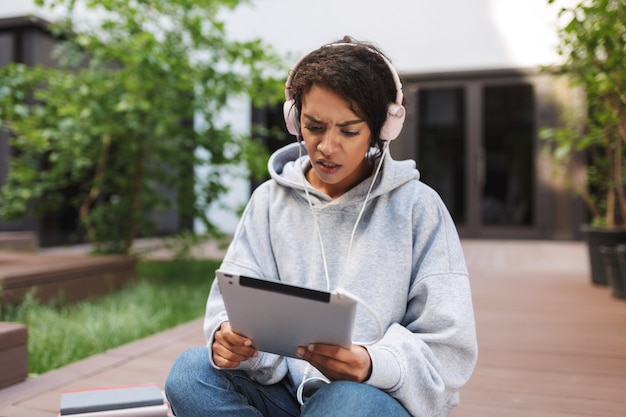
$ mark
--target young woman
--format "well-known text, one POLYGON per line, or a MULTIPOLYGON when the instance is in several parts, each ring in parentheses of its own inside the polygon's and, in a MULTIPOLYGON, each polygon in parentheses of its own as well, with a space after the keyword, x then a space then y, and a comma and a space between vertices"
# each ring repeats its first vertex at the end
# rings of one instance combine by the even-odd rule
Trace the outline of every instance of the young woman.
POLYGON ((413 161, 394 161, 388 151, 388 143, 399 134, 404 118, 402 88, 394 68, 375 46, 346 38, 306 54, 292 69, 286 84, 285 118, 289 131, 298 137, 298 142, 278 150, 269 160, 270 179, 254 191, 220 268, 229 272, 275 280, 329 292, 340 287, 357 296, 368 308, 357 311, 353 339, 370 343, 355 343, 349 348, 314 343, 297 349, 297 359, 255 350, 254 341, 232 331, 216 283, 209 294, 204 327, 208 344, 185 352, 175 362, 164 388, 177 417, 204 416, 344 416, 446 416, 458 401, 458 390, 468 381, 476 362, 477 346, 469 281, 461 245, 452 219, 437 193, 420 181, 413 161))

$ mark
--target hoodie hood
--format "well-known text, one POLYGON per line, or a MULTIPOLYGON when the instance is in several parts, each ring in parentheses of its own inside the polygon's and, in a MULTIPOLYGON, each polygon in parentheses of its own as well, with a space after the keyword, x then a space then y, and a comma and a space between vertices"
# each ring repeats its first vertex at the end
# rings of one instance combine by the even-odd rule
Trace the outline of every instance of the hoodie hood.
MULTIPOLYGON (((305 195, 304 187, 306 186, 314 204, 326 203, 333 201, 329 196, 316 189, 309 183, 304 174, 305 169, 311 165, 304 144, 292 143, 279 149, 271 155, 268 164, 268 171, 272 179, 281 186, 294 189, 305 195)), ((370 196, 372 198, 388 193, 410 181, 419 179, 419 173, 413 160, 397 161, 393 160, 388 150, 370 196)), ((366 179, 334 201, 339 202, 346 202, 364 197, 368 191, 377 165, 380 161, 378 156, 374 163, 374 169, 371 175, 366 179)), ((370 155, 374 155, 378 151, 374 148, 370 148, 370 155)))

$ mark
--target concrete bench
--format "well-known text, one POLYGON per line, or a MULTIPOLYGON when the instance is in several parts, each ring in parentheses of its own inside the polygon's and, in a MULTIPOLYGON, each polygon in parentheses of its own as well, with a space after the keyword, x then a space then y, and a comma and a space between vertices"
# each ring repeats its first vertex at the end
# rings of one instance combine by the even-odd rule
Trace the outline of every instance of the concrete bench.
POLYGON ((0 303, 13 303, 20 302, 29 292, 34 291, 35 299, 43 301, 59 300, 63 302, 71 302, 90 299, 120 288, 135 280, 136 259, 127 256, 48 255, 33 253, 19 252, 6 252, 0 251, 0 303))
POLYGON ((39 245, 37 235, 35 232, 27 231, 4 231, 0 233, 0 250, 19 251, 33 252, 37 250, 39 245))
POLYGON ((0 322, 0 371, 0 389, 17 383, 25 380, 28 374, 27 327, 19 323, 0 322))

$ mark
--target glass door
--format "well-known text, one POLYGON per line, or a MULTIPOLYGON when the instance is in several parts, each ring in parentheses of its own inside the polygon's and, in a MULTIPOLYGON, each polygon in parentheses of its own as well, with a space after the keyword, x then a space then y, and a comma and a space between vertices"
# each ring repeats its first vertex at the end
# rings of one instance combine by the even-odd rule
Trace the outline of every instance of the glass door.
POLYGON ((481 148, 483 153, 479 175, 479 190, 482 226, 500 227, 513 226, 532 226, 534 222, 533 210, 534 204, 534 166, 533 162, 534 122, 533 94, 531 85, 503 85, 499 86, 484 86, 482 97, 482 128, 483 132, 481 148))
POLYGON ((531 237, 536 234, 535 127, 535 105, 532 85, 519 82, 489 82, 485 80, 469 80, 465 82, 421 84, 417 94, 417 136, 416 159, 422 180, 436 190, 443 198, 462 237, 531 237))
POLYGON ((466 175, 466 132, 465 93, 464 88, 437 88, 421 90, 419 94, 418 140, 417 151, 418 155, 417 162, 421 175, 421 180, 433 188, 440 194, 457 225, 463 225, 467 222, 466 201, 466 187, 464 179, 466 175))

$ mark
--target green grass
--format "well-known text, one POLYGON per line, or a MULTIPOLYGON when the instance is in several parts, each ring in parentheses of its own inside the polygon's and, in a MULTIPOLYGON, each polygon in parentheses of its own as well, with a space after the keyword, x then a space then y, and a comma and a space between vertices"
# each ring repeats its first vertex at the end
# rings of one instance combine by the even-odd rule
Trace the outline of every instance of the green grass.
POLYGON ((28 326, 29 373, 40 374, 121 345, 159 332, 199 317, 203 315, 209 288, 219 261, 199 260, 175 260, 171 261, 140 261, 137 268, 138 281, 118 291, 88 302, 82 302, 67 306, 43 304, 28 296, 19 306, 0 306, 0 321, 15 321, 28 326))

